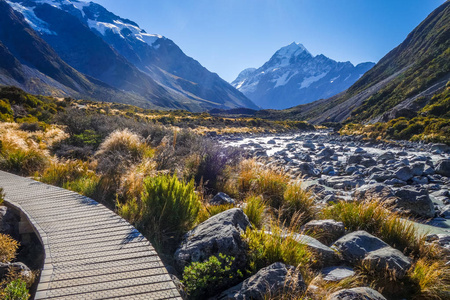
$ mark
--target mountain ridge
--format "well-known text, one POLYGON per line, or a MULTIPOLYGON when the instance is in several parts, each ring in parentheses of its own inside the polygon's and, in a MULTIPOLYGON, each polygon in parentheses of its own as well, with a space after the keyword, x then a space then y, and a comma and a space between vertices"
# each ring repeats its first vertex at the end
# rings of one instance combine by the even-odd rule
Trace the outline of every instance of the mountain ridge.
POLYGON ((349 62, 337 62, 321 54, 314 56, 301 44, 293 42, 275 52, 270 59, 259 68, 249 68, 242 71, 232 83, 232 85, 241 91, 248 97, 263 108, 282 109, 309 102, 323 98, 327 98, 341 92, 350 86, 361 76, 375 64, 373 63, 362 63, 355 66, 349 62))

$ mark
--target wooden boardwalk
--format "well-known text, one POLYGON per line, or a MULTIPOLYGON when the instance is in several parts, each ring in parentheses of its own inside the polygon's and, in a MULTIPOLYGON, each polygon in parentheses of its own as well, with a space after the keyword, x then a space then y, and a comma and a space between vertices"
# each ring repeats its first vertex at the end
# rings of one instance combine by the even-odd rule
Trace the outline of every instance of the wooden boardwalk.
POLYGON ((35 299, 181 299, 179 294, 167 271, 151 244, 132 226, 126 221, 104 206, 91 199, 70 191, 0 171, 0 187, 3 187, 6 194, 6 202, 22 211, 23 215, 28 219, 41 241, 45 251, 45 261, 38 285, 35 299))

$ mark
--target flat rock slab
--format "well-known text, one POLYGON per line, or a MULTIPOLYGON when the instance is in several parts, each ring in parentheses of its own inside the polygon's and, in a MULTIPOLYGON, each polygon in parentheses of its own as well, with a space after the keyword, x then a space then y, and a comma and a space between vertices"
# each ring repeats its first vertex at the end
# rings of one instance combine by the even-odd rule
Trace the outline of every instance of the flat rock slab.
POLYGON ((153 247, 139 232, 126 221, 104 206, 91 199, 70 191, 4 172, 0 170, 0 187, 4 188, 7 203, 22 211, 29 221, 42 243, 45 253, 45 260, 34 299, 177 299, 181 298, 172 280, 153 247))

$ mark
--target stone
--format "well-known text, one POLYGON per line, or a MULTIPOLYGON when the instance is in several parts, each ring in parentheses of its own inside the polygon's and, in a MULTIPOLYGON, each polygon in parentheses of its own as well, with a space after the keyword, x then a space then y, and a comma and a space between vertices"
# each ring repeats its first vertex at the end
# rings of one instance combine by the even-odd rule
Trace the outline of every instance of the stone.
POLYGON ((435 168, 435 173, 438 174, 448 177, 450 177, 450 159, 443 159, 439 161, 438 161, 435 168))
POLYGON ((431 151, 437 151, 435 152, 439 154, 442 153, 448 152, 450 151, 450 147, 448 145, 441 143, 435 143, 437 144, 433 144, 431 148, 431 151))
POLYGON ((304 163, 300 163, 298 166, 300 172, 304 175, 311 176, 315 177, 320 175, 320 171, 318 170, 314 167, 314 164, 305 162, 304 163))
POLYGON ((445 206, 440 209, 440 216, 447 219, 450 219, 450 204, 445 206))
POLYGON ((383 201, 383 202, 395 197, 394 192, 391 188, 383 184, 379 183, 375 183, 375 184, 364 185, 360 187, 355 190, 354 197, 361 201, 374 199, 383 201))
POLYGON ((315 146, 311 141, 307 141, 305 142, 304 142, 302 146, 305 148, 312 149, 310 150, 315 150, 315 146))
POLYGON ((406 187, 395 191, 396 200, 390 202, 392 205, 404 212, 412 214, 416 216, 428 218, 434 217, 435 211, 433 203, 428 195, 428 192, 424 189, 419 190, 412 188, 408 187, 407 189, 406 187))
POLYGON ((365 181, 357 176, 339 176, 327 177, 323 179, 323 181, 326 186, 338 189, 338 188, 343 189, 352 189, 365 184, 365 181))
POLYGON ((360 262, 368 253, 389 246, 385 242, 378 238, 370 234, 365 231, 355 231, 344 236, 335 242, 331 248, 335 249, 342 254, 343 259, 353 264, 360 262))
POLYGON ((12 269, 16 272, 26 280, 30 280, 30 282, 33 278, 33 275, 31 270, 24 263, 20 262, 14 262, 12 263, 0 263, 0 279, 6 276, 10 269, 12 269))
POLYGON ((222 192, 219 192, 211 199, 209 203, 212 205, 217 205, 230 204, 234 204, 235 202, 236 201, 226 194, 222 192))
POLYGON ((334 170, 333 166, 327 166, 323 169, 322 173, 328 175, 333 175, 335 174, 335 170, 334 170))
POLYGON ((352 268, 344 266, 331 266, 333 267, 328 267, 321 270, 322 278, 324 281, 331 282, 337 282, 350 277, 354 276, 355 274, 354 270, 352 268))
POLYGON ((268 144, 275 145, 276 143, 276 141, 272 139, 273 140, 270 140, 266 143, 268 144))
POLYGON ((359 147, 357 147, 354 152, 356 154, 360 154, 365 153, 367 152, 363 149, 359 147))
POLYGON ((413 173, 410 167, 406 166, 404 166, 399 168, 394 172, 394 176, 399 179, 403 181, 407 181, 413 177, 413 173))
POLYGON ((358 164, 365 158, 361 155, 350 155, 347 160, 347 164, 350 165, 354 164, 358 164))
POLYGON ((7 234, 11 236, 16 239, 20 238, 19 237, 19 233, 18 224, 20 220, 20 215, 16 214, 14 210, 5 206, 0 206, 0 233, 7 234))
POLYGON ((395 159, 395 155, 391 152, 386 152, 382 154, 377 157, 377 161, 380 162, 385 162, 389 160, 393 160, 395 159))
POLYGON ((374 159, 370 158, 365 158, 363 159, 362 159, 360 163, 358 164, 360 164, 366 167, 366 168, 374 166, 378 165, 377 164, 377 163, 374 159))
POLYGON ((268 296, 276 296, 279 292, 283 291, 288 287, 292 287, 292 293, 300 293, 306 289, 306 285, 300 273, 296 271, 294 267, 285 265, 285 264, 278 262, 260 270, 254 275, 250 277, 241 283, 223 292, 214 299, 227 300, 237 299, 244 300, 248 299, 259 300, 267 299, 268 296))
POLYGON ((378 292, 370 288, 366 287, 359 287, 355 288, 349 289, 344 289, 336 292, 332 294, 325 299, 329 300, 386 300, 386 298, 378 292))
POLYGON ((296 152, 295 157, 298 159, 304 162, 312 162, 312 159, 310 155, 303 153, 297 153, 296 152))
POLYGON ((345 172, 347 175, 351 175, 356 171, 358 170, 356 166, 348 166, 347 168, 346 166, 345 172))
POLYGON ((214 255, 222 254, 235 257, 234 265, 238 268, 246 266, 245 245, 241 238, 241 234, 247 227, 251 226, 248 218, 240 208, 233 208, 213 216, 196 227, 185 235, 180 246, 176 251, 174 256, 176 264, 179 270, 183 270, 185 266, 193 262, 203 261, 214 255))
POLYGON ((335 154, 335 150, 328 147, 327 147, 325 148, 318 153, 317 156, 330 157, 335 154))
POLYGON ((408 270, 411 266, 411 259, 407 257, 400 251, 391 247, 386 247, 371 252, 364 258, 362 262, 368 264, 375 270, 379 272, 384 272, 388 270, 390 274, 394 275, 395 277, 399 279, 403 278, 408 270))
POLYGON ((341 237, 345 234, 345 227, 343 222, 339 222, 331 219, 325 220, 313 220, 309 222, 304 225, 303 230, 308 233, 312 233, 318 240, 326 245, 329 245, 341 237))
POLYGON ((425 165, 424 163, 420 162, 416 162, 411 165, 411 170, 414 176, 422 176, 424 171, 425 165))
POLYGON ((301 244, 305 244, 309 251, 315 253, 318 257, 317 262, 318 260, 318 265, 323 266, 328 266, 333 265, 339 262, 339 258, 336 252, 316 239, 307 235, 296 234, 292 237, 301 244))

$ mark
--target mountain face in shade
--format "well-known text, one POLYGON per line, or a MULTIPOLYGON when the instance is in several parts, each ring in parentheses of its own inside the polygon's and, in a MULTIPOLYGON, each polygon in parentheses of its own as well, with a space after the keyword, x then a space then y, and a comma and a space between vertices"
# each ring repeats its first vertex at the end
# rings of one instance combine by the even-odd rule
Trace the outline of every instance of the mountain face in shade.
POLYGON ((409 117, 413 116, 430 101, 433 95, 441 93, 450 79, 450 2, 447 1, 429 15, 426 19, 413 30, 402 43, 387 54, 369 71, 345 92, 330 98, 299 106, 280 112, 286 117, 303 120, 309 120, 314 123, 333 122, 351 122, 372 123, 380 121, 384 122, 400 117, 409 117))
POLYGON ((323 55, 312 56, 302 44, 293 43, 282 48, 275 53, 268 62, 258 69, 246 69, 240 73, 238 77, 231 84, 238 89, 257 104, 263 108, 283 109, 297 105, 306 103, 323 98, 327 98, 341 92, 349 87, 374 65, 374 63, 363 63, 355 66, 349 62, 337 62, 323 55))
POLYGON ((36 36, 44 40, 57 55, 62 60, 74 69, 95 81, 128 95, 123 101, 143 107, 158 107, 174 109, 187 109, 193 111, 202 111, 214 108, 227 108, 246 107, 257 108, 251 101, 216 74, 210 72, 193 59, 185 55, 174 42, 161 36, 147 33, 132 21, 118 17, 101 6, 92 2, 72 0, 10 0, 6 1, 17 13, 22 14, 28 26, 32 28, 36 36))

